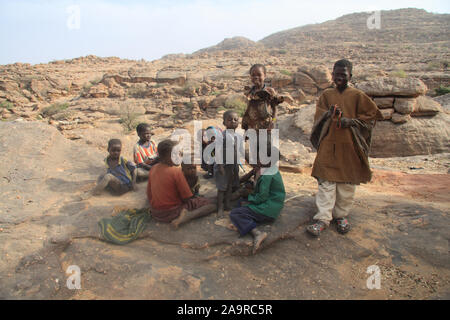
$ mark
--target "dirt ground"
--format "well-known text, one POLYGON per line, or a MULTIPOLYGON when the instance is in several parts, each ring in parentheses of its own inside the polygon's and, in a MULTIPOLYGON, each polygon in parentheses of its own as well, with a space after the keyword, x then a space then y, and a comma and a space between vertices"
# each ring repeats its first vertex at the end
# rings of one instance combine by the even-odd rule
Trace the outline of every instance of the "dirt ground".
MULTIPOLYGON (((139 239, 124 246, 113 245, 100 239, 97 223, 101 218, 110 216, 122 208, 142 208, 147 206, 144 183, 139 184, 139 190, 116 198, 106 194, 83 201, 80 196, 92 187, 101 168, 104 152, 78 141, 66 140, 55 128, 42 124, 1 123, 0 128, 0 145, 5 151, 0 157, 4 165, 0 172, 2 191, 0 205, 0 298, 5 299, 450 299, 449 237, 450 179, 448 174, 449 154, 395 159, 370 159, 375 172, 372 182, 358 187, 353 209, 349 218, 353 228, 345 237, 337 233, 333 225, 319 238, 312 238, 305 233, 305 227, 315 212, 314 195, 318 187, 307 166, 300 173, 282 172, 287 193, 285 208, 275 224, 263 226, 270 234, 257 254, 251 255, 251 236, 239 238, 237 232, 228 229, 229 218, 214 214, 187 224, 175 231, 168 226, 151 220, 139 239), (81 271, 81 290, 67 289, 67 267, 77 265, 81 271), (374 265, 380 269, 380 289, 369 289, 367 268, 374 265), (28 155, 9 160, 18 142, 28 151, 28 155), (6 133, 20 131, 24 141, 6 133)), ((201 178, 201 194, 214 194, 212 182, 201 178)))

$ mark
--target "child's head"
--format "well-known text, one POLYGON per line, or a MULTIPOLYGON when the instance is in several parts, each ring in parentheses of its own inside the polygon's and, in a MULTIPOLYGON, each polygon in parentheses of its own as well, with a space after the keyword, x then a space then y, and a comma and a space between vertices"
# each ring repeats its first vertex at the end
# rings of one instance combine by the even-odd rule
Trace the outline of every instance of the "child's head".
POLYGON ((249 73, 250 73, 251 80, 254 85, 260 88, 262 88, 264 84, 264 81, 266 77, 266 69, 264 65, 260 64, 254 64, 250 69, 249 73))
POLYGON ((110 139, 108 143, 108 147, 109 157, 112 159, 118 159, 120 156, 122 145, 121 140, 117 139, 110 139))
POLYGON ((233 130, 237 128, 239 123, 239 117, 236 111, 232 110, 227 110, 223 115, 223 124, 225 125, 226 129, 233 129, 233 130))
POLYGON ((193 162, 193 158, 191 158, 191 163, 189 164, 182 162, 181 166, 183 173, 186 177, 195 177, 197 174, 197 167, 193 162))
POLYGON ((352 75, 352 63, 346 59, 342 59, 334 63, 333 70, 332 74, 333 80, 337 88, 340 89, 346 88, 348 83, 351 79, 352 75))
POLYGON ((147 142, 150 140, 151 136, 151 128, 149 124, 144 123, 140 123, 136 128, 137 133, 139 137, 142 142, 147 142))
POLYGON ((206 133, 210 130, 212 130, 216 135, 217 133, 217 131, 215 127, 213 126, 208 126, 205 131, 205 134, 208 139, 209 144, 210 142, 214 142, 216 137, 215 135, 210 136, 210 135, 206 133))
POLYGON ((178 142, 168 139, 167 139, 160 142, 157 147, 159 156, 162 162, 171 166, 175 165, 175 164, 171 157, 173 148, 178 144, 178 142))
POLYGON ((266 154, 269 159, 268 163, 266 159, 261 159, 260 154, 260 145, 258 145, 257 152, 257 163, 255 164, 251 164, 251 165, 254 169, 261 168, 267 168, 272 166, 276 164, 277 161, 279 161, 279 149, 274 146, 272 148, 272 143, 269 141, 267 141, 266 154), (272 156, 273 154, 274 158, 272 160, 272 156), (264 163, 261 161, 264 160, 264 163))

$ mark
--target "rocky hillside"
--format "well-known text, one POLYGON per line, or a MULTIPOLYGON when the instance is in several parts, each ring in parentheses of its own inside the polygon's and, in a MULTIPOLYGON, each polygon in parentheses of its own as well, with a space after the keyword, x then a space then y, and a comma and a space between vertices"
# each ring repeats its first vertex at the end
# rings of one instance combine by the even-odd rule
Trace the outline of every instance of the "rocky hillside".
POLYGON ((380 28, 369 29, 367 26, 367 20, 374 12, 348 14, 333 20, 318 24, 312 24, 291 29, 273 34, 259 41, 268 47, 290 47, 305 48, 311 43, 326 43, 338 45, 345 43, 353 43, 366 44, 370 43, 409 44, 420 44, 440 42, 448 43, 450 36, 450 15, 446 14, 434 14, 421 9, 410 8, 406 9, 380 11, 380 28))
MULTIPOLYGON (((389 101, 384 110, 384 119, 399 123, 409 122, 410 117, 441 113, 439 106, 434 106, 430 99, 413 109, 414 100, 410 100, 408 112, 401 111, 400 98, 393 102, 396 94, 389 83, 405 80, 406 88, 409 79, 416 79, 420 87, 420 95, 433 95, 435 87, 450 85, 450 75, 447 68, 450 60, 448 14, 434 14, 415 9, 381 11, 381 30, 368 30, 366 23, 369 13, 356 13, 320 24, 301 27, 277 33, 257 42, 241 37, 226 39, 217 45, 191 54, 169 54, 160 59, 149 62, 91 56, 34 65, 20 63, 0 66, 0 118, 4 120, 24 119, 28 121, 41 120, 57 127, 69 139, 85 139, 87 131, 99 127, 98 121, 120 123, 130 132, 137 121, 146 121, 159 130, 185 126, 190 120, 199 119, 215 121, 225 109, 235 108, 241 112, 245 109, 244 86, 249 84, 248 70, 253 63, 264 63, 267 68, 267 82, 285 96, 285 102, 280 107, 280 114, 293 114, 302 108, 314 102, 323 90, 332 85, 330 72, 334 61, 345 56, 354 62, 354 85, 379 78, 388 79, 382 96, 387 96, 389 101)), ((438 147, 429 149, 426 144, 421 150, 439 151, 448 145, 437 142, 438 147)), ((413 154, 420 154, 424 151, 416 150, 413 154)), ((434 126, 431 121, 428 126, 434 126)))

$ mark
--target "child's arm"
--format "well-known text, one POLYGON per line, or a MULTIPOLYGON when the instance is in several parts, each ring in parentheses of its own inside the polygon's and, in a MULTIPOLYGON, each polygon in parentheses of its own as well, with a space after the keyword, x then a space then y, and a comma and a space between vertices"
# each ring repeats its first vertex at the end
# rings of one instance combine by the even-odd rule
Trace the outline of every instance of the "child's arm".
POLYGON ((133 169, 132 176, 132 189, 133 191, 137 191, 136 179, 137 177, 137 167, 134 171, 133 169))
POLYGON ((269 197, 270 191, 271 179, 266 177, 265 178, 261 177, 258 179, 262 179, 259 183, 257 187, 258 187, 257 193, 253 193, 248 196, 248 201, 252 204, 259 204, 267 201, 269 197))
POLYGON ((151 166, 150 164, 142 163, 137 166, 146 170, 150 170, 151 166))
POLYGON ((253 169, 240 178, 240 183, 242 183, 248 181, 255 173, 255 169, 253 169))

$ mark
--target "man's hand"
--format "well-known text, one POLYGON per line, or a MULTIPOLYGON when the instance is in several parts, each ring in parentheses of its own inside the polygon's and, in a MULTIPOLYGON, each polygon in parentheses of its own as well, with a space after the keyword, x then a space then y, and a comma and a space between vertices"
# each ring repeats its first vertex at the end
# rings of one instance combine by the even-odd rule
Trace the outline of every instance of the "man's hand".
POLYGON ((338 116, 340 112, 341 113, 342 113, 341 109, 336 105, 332 105, 327 112, 328 114, 328 116, 335 117, 333 116, 338 116))
POLYGON ((348 128, 352 126, 353 122, 353 120, 349 118, 342 117, 340 120, 340 127, 343 128, 348 128))

